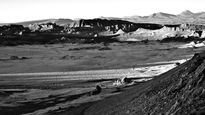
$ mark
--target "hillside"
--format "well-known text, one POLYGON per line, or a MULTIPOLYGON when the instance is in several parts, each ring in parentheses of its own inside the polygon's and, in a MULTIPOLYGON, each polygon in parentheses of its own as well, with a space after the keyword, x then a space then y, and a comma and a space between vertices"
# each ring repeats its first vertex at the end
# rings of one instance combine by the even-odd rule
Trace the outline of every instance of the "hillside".
POLYGON ((139 85, 134 86, 133 88, 126 91, 121 94, 101 101, 97 103, 92 105, 83 111, 85 115, 93 115, 97 114, 104 115, 102 114, 111 115, 117 114, 119 115, 123 115, 127 114, 131 115, 154 114, 180 114, 178 115, 185 114, 203 114, 205 111, 204 107, 205 105, 204 97, 205 99, 205 60, 205 52, 199 54, 195 54, 193 58, 189 61, 165 73, 146 83, 139 85))

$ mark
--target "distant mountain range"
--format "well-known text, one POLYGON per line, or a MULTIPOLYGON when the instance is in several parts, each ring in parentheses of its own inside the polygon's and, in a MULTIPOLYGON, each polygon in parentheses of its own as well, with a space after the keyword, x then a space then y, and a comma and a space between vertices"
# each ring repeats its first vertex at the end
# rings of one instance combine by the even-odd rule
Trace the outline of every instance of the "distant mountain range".
POLYGON ((17 23, 18 24, 25 26, 29 26, 27 25, 32 24, 39 23, 37 24, 42 23, 47 23, 51 22, 52 23, 56 23, 57 25, 61 25, 62 26, 67 25, 73 22, 73 20, 69 19, 45 19, 43 20, 39 20, 29 21, 17 23))
POLYGON ((49 22, 53 23, 57 23, 55 24, 63 26, 65 25, 69 25, 74 21, 70 19, 43 19, 41 20, 37 20, 29 21, 14 23, 0 23, 0 25, 16 24, 23 25, 23 26, 27 26, 31 24, 36 24, 47 23, 51 23, 49 22))
POLYGON ((161 12, 152 14, 153 15, 145 16, 135 16, 125 17, 121 18, 121 19, 137 23, 150 23, 167 24, 177 24, 186 23, 201 24, 205 24, 205 12, 202 12, 194 13, 188 10, 187 10, 177 15, 165 13, 161 12))
MULTIPOLYGON (((136 23, 149 23, 166 24, 179 24, 186 23, 201 24, 205 24, 205 12, 202 12, 194 13, 188 10, 187 10, 177 15, 160 12, 156 13, 151 14, 153 15, 145 16, 129 16, 120 18, 118 17, 98 17, 101 19, 108 19, 116 20, 114 19, 120 20, 124 20, 136 23)), ((18 24, 22 25, 27 26, 30 24, 41 23, 46 23, 51 22, 55 23, 59 25, 69 25, 75 20, 69 19, 45 19, 43 20, 38 20, 30 21, 15 23, 13 24, 18 24)), ((1 24, 0 22, 0 25, 4 25, 5 24, 1 24)))

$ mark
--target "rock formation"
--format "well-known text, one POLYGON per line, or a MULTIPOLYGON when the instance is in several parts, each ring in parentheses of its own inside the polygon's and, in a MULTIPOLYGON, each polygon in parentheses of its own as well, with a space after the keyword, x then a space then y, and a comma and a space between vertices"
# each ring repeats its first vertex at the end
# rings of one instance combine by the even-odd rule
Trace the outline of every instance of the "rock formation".
MULTIPOLYGON (((41 41, 42 43, 49 42, 51 37, 53 42, 61 41, 65 41, 68 39, 72 40, 75 39, 83 39, 87 42, 97 42, 110 41, 108 40, 115 41, 131 41, 154 40, 163 40, 167 41, 171 40, 176 41, 179 39, 188 40, 185 38, 191 38, 190 40, 197 38, 205 38, 205 25, 199 24, 164 24, 142 23, 135 23, 123 20, 117 19, 82 19, 73 21, 73 23, 66 26, 60 26, 53 22, 45 23, 37 23, 31 24, 27 27, 20 25, 6 25, 0 27, 0 37, 4 38, 3 42, 8 39, 12 41, 8 41, 10 42, 22 40, 27 40, 23 43, 34 42, 37 40, 41 41), (62 38, 64 39, 57 39, 62 38)), ((158 14, 153 15, 152 17, 160 17, 165 14, 167 17, 173 17, 166 14, 161 13, 160 15, 158 14)))
POLYGON ((137 30, 139 28, 152 29, 150 30, 159 29, 163 27, 163 26, 158 24, 144 23, 133 23, 128 21, 120 20, 115 20, 99 19, 79 19, 81 20, 77 20, 72 24, 70 26, 71 28, 82 27, 93 28, 100 29, 108 31, 112 31, 114 33, 118 31, 120 29, 124 31, 125 32, 131 32, 137 30))
POLYGON ((31 31, 34 32, 60 32, 65 28, 54 23, 43 23, 41 24, 31 24, 28 26, 31 31))
POLYGON ((90 97, 92 95, 96 95, 100 93, 101 93, 102 89, 99 85, 96 85, 96 89, 95 90, 90 92, 90 97))
POLYGON ((22 33, 26 33, 30 31, 28 28, 24 27, 21 25, 3 25, 5 26, 0 26, 0 36, 11 35, 22 35, 22 33))

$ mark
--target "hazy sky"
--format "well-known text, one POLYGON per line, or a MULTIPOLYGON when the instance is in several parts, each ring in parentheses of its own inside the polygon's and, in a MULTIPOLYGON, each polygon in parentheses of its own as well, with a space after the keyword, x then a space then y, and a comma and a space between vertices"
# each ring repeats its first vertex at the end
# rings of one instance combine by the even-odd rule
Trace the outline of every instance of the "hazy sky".
POLYGON ((185 10, 191 10, 192 12, 196 12, 205 11, 205 0, 0 0, 0 23, 17 22, 23 21, 40 19, 57 18, 69 18, 73 19, 78 18, 96 18, 101 16, 110 17, 121 17, 126 16, 139 15, 143 16, 153 14, 151 13, 161 12, 177 14, 185 10))

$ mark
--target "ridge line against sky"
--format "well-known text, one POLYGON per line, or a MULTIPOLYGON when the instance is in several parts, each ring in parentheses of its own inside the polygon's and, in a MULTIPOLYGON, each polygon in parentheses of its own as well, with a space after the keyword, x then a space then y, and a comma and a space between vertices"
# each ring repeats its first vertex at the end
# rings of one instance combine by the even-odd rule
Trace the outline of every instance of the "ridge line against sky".
POLYGON ((185 10, 189 10, 193 12, 198 12, 205 11, 204 3, 205 5, 205 0, 0 0, 0 23, 11 23, 27 21, 31 20, 48 19, 69 18, 67 19, 86 18, 97 18, 102 16, 105 17, 119 17, 132 16, 136 15, 143 16, 151 15, 153 13, 162 12, 172 14, 178 14, 185 10))

